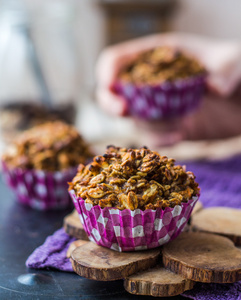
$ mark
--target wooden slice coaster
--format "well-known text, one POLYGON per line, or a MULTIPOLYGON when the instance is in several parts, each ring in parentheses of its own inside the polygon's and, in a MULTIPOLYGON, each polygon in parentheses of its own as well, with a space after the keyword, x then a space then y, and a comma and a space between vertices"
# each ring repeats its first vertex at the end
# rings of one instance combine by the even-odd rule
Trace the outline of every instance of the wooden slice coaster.
POLYGON ((235 247, 232 241, 224 237, 214 234, 195 232, 184 232, 177 239, 163 246, 163 261, 164 267, 191 280, 203 282, 226 283, 232 283, 241 280, 241 251, 235 247))
POLYGON ((124 281, 124 286, 127 292, 138 295, 148 295, 158 297, 164 297, 175 296, 180 294, 187 290, 192 289, 195 283, 193 281, 186 279, 181 276, 170 271, 160 266, 156 267, 127 277, 124 281))
POLYGON ((77 240, 73 242, 72 242, 69 247, 66 254, 66 257, 70 258, 73 251, 74 250, 78 247, 79 247, 89 242, 85 240, 77 240))
POLYGON ((78 239, 85 240, 89 240, 87 235, 81 223, 79 218, 78 213, 75 209, 71 214, 67 215, 64 219, 63 224, 65 232, 71 236, 72 236, 78 239))
POLYGON ((133 252, 119 252, 106 248, 99 246, 91 242, 89 242, 84 245, 75 249, 72 253, 71 258, 72 266, 75 272, 81 276, 90 279, 102 281, 111 281, 115 280, 122 279, 139 271, 147 269, 156 265, 160 254, 160 247, 152 250, 133 252))
POLYGON ((192 212, 191 217, 198 212, 203 209, 203 208, 202 204, 199 200, 195 205, 192 212))
POLYGON ((194 231, 194 229, 191 225, 191 221, 194 214, 195 214, 199 211, 203 209, 203 207, 200 201, 198 201, 195 205, 191 214, 190 218, 184 228, 183 231, 184 232, 194 231))
POLYGON ((220 207, 214 207, 212 208, 204 209, 195 214, 192 218, 191 223, 195 230, 198 230, 204 232, 209 232, 219 234, 227 237, 233 241, 237 245, 241 245, 241 209, 236 209, 220 207))

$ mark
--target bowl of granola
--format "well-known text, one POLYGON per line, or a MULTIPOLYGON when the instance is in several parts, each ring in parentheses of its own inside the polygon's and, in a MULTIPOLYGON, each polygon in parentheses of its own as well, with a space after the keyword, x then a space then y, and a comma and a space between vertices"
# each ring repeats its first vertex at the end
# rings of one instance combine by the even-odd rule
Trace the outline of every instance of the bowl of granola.
POLYGON ((92 162, 86 166, 80 164, 76 175, 69 184, 69 191, 84 228, 90 240, 102 246, 118 251, 132 251, 143 250, 158 247, 174 239, 180 234, 187 222, 194 206, 199 198, 200 190, 192 172, 187 172, 184 166, 176 165, 174 159, 170 159, 144 147, 139 149, 130 149, 108 146, 104 155, 95 156, 92 162))
POLYGON ((140 53, 134 61, 124 67, 119 74, 118 79, 114 86, 115 92, 120 95, 126 100, 129 114, 142 119, 151 120, 162 120, 174 118, 182 116, 196 109, 199 105, 205 90, 205 85, 207 72, 198 60, 179 50, 163 46, 140 53))
POLYGON ((67 182, 71 180, 76 173, 77 167, 79 163, 84 163, 89 160, 93 156, 88 146, 74 127, 60 121, 55 121, 39 125, 25 131, 19 135, 13 144, 11 144, 2 156, 2 168, 4 177, 6 182, 16 195, 17 200, 21 203, 40 210, 57 209, 62 209, 72 204, 67 191, 67 182))

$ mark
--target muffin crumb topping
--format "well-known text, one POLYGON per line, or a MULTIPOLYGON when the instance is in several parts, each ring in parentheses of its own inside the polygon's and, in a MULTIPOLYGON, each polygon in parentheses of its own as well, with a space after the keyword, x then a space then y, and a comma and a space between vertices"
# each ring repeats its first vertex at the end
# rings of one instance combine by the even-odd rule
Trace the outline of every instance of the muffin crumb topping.
POLYGON ((159 208, 172 207, 179 205, 183 202, 187 202, 194 196, 198 195, 200 190, 192 172, 186 172, 185 167, 178 165, 174 165, 175 160, 162 156, 158 153, 150 150, 145 147, 138 149, 131 149, 121 148, 110 145, 103 156, 99 155, 94 157, 93 162, 85 166, 80 163, 77 174, 69 185, 69 190, 74 190, 77 197, 81 197, 85 202, 94 205, 98 205, 102 208, 107 207, 114 207, 121 210, 126 209, 134 210, 138 208, 142 210, 159 208))
POLYGON ((84 163, 87 159, 92 157, 90 150, 76 129, 72 126, 59 121, 55 121, 36 126, 31 129, 21 133, 12 146, 3 156, 3 159, 9 167, 13 168, 18 167, 24 169, 35 169, 49 171, 56 171, 65 169, 76 166, 80 163, 84 163))
POLYGON ((194 58, 190 57, 178 50, 167 47, 159 47, 140 53, 136 59, 122 70, 119 76, 121 80, 128 82, 143 84, 143 83, 156 84, 161 83, 167 81, 172 81, 178 79, 184 79, 189 77, 199 75, 207 73, 206 72, 203 66, 194 58))

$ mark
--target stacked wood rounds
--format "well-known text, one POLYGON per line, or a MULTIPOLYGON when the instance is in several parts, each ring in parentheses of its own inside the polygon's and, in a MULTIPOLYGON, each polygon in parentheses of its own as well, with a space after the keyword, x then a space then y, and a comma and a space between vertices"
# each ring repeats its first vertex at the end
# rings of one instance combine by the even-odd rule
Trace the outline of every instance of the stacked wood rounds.
POLYGON ((109 281, 124 279, 124 288, 130 293, 138 295, 146 295, 158 297, 163 297, 179 295, 185 291, 193 288, 195 282, 200 282, 231 283, 241 280, 241 250, 234 245, 241 245, 241 225, 241 210, 222 208, 215 208, 203 209, 200 207, 192 216, 190 229, 182 234, 173 241, 159 248, 144 251, 132 252, 124 252, 120 253, 97 245, 87 240, 80 222, 78 222, 76 213, 70 216, 65 218, 64 225, 66 232, 78 238, 84 236, 85 241, 75 243, 70 250, 71 254, 71 260, 74 271, 81 276, 92 280, 109 281))

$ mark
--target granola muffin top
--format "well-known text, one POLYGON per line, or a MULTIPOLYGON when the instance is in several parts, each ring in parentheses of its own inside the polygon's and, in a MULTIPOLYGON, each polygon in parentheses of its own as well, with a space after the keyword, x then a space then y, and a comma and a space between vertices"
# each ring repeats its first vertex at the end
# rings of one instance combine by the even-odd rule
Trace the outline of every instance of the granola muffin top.
POLYGON ((185 167, 178 165, 174 165, 174 159, 170 159, 144 147, 139 149, 129 149, 112 146, 108 146, 104 156, 95 156, 92 163, 85 166, 80 163, 77 174, 69 185, 69 190, 74 190, 77 197, 81 197, 86 202, 94 205, 98 205, 102 208, 107 207, 114 207, 121 210, 126 209, 134 210, 138 208, 142 210, 170 207, 181 204, 181 202, 187 202, 194 196, 198 195, 200 190, 192 172, 186 172, 185 167))
POLYGON ((74 127, 60 121, 56 121, 54 122, 50 122, 36 126, 21 133, 2 158, 5 163, 11 168, 34 169, 49 171, 57 171, 76 166, 80 163, 84 163, 89 158, 93 157, 87 145, 78 132, 74 127))
POLYGON ((195 59, 189 56, 178 50, 165 47, 159 47, 148 51, 141 53, 132 63, 128 65, 120 72, 119 77, 122 81, 134 83, 139 84, 158 84, 167 81, 172 81, 178 79, 184 79, 189 77, 199 75, 207 73, 206 72, 203 66, 195 59))

